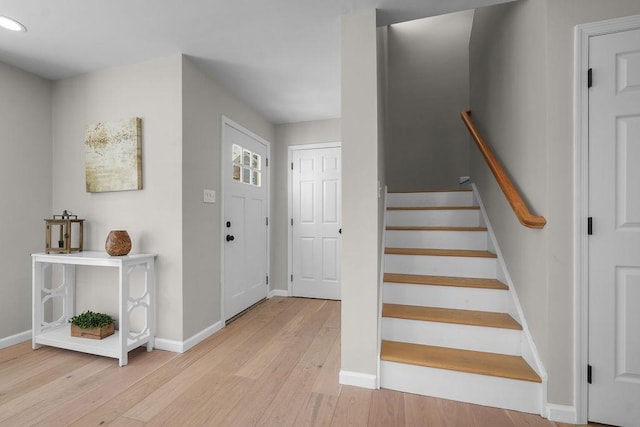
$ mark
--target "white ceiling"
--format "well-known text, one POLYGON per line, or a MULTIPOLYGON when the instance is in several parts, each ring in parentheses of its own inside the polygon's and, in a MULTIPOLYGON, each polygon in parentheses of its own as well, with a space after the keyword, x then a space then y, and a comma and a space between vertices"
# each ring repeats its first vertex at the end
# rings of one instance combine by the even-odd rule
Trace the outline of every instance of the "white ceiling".
POLYGON ((184 53, 234 93, 274 123, 286 123, 340 117, 340 16, 369 8, 378 8, 378 25, 384 25, 513 0, 81 0, 0 0, 0 14, 15 18, 29 29, 25 34, 0 31, 0 60, 49 79, 57 80, 109 67, 139 62, 176 53, 184 53))

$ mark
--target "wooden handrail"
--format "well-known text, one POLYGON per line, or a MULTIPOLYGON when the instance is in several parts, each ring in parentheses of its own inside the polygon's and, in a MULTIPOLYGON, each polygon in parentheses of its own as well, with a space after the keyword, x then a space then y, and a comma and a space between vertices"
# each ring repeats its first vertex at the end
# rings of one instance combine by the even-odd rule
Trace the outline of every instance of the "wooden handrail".
POLYGON ((498 184, 502 190, 506 197, 520 223, 526 227, 540 229, 544 227, 546 223, 546 219, 542 216, 533 215, 530 211, 513 183, 471 119, 471 111, 461 112, 462 119, 467 127, 480 151, 484 157, 498 184))

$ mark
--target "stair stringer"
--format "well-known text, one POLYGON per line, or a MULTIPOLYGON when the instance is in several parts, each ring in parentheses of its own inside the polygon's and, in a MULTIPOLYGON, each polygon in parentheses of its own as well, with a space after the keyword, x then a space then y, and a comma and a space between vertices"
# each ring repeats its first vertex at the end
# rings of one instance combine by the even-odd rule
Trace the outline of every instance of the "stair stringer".
POLYGON ((490 251, 496 253, 497 257, 497 266, 496 271, 497 279, 508 285, 508 291, 511 295, 513 303, 512 308, 516 312, 509 312, 522 326, 523 341, 521 339, 521 356, 536 372, 542 378, 540 413, 541 417, 546 417, 545 407, 547 400, 547 390, 548 376, 530 331, 516 291, 498 244, 497 240, 478 190, 476 185, 472 182, 472 189, 474 197, 474 201, 480 208, 480 221, 483 226, 487 227, 488 235, 488 246, 490 251))
POLYGON ((389 197, 388 188, 385 184, 384 190, 382 193, 384 199, 382 203, 383 207, 382 230, 382 236, 380 250, 380 267, 377 287, 378 285, 378 311, 377 315, 378 321, 377 337, 378 341, 377 354, 377 368, 375 386, 376 389, 380 389, 381 385, 381 357, 382 335, 382 329, 383 323, 382 312, 384 301, 384 283, 385 261, 385 256, 386 238, 387 232, 386 228, 387 224, 387 209, 389 202, 389 197))

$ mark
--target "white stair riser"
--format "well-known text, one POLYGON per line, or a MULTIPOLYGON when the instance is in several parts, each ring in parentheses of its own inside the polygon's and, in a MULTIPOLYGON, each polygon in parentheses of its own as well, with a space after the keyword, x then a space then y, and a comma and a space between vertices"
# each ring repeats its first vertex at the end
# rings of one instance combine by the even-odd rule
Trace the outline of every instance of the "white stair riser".
POLYGON ((480 222, 480 214, 478 210, 388 210, 386 222, 388 226, 479 226, 480 222))
POLYGON ((486 250, 488 241, 487 238, 487 232, 469 231, 447 231, 389 230, 386 234, 385 240, 388 247, 414 248, 450 249, 486 250))
POLYGON ((383 301, 386 303, 459 309, 507 313, 512 313, 512 301, 508 290, 483 289, 443 286, 417 285, 411 284, 389 283, 385 282, 383 290, 383 301))
POLYGON ((477 278, 496 278, 496 268, 497 264, 495 258, 484 258, 444 256, 402 255, 388 254, 385 257, 385 272, 390 273, 411 274, 464 277, 477 278))
POLYGON ((515 355, 520 355, 522 331, 516 330, 444 323, 392 318, 383 318, 382 339, 386 340, 467 350, 515 355))
POLYGON ((542 385, 538 383, 501 378, 425 367, 385 361, 381 361, 381 387, 399 391, 488 406, 496 407, 530 413, 539 414, 542 406, 542 385))
POLYGON ((388 206, 473 206, 473 191, 461 191, 459 192, 435 192, 413 193, 388 193, 387 200, 388 206))

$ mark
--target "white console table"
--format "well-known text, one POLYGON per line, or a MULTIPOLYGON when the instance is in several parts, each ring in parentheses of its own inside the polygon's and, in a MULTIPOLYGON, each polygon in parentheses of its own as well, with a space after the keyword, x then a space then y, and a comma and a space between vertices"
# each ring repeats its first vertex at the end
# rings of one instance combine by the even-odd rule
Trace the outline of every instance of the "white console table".
POLYGON ((154 254, 134 254, 118 257, 114 257, 102 252, 93 252, 89 251, 67 254, 52 254, 40 253, 32 255, 32 280, 33 292, 32 345, 35 350, 41 345, 46 345, 120 359, 119 366, 127 365, 129 351, 142 345, 147 345, 147 351, 153 350, 155 333, 155 279, 154 254), (117 268, 119 276, 118 290, 119 294, 119 310, 118 314, 119 328, 114 334, 101 340, 71 337, 69 319, 75 315, 75 273, 77 265, 111 267, 117 268), (144 270, 144 293, 138 298, 131 297, 129 280, 132 272, 140 267, 144 270), (146 313, 144 329, 138 333, 130 333, 129 316, 133 308, 143 307, 146 313), (44 321, 43 315, 45 302, 58 297, 61 301, 62 316, 51 322, 44 321), (62 282, 59 286, 45 287, 45 272, 54 264, 60 264, 62 268, 62 282))

